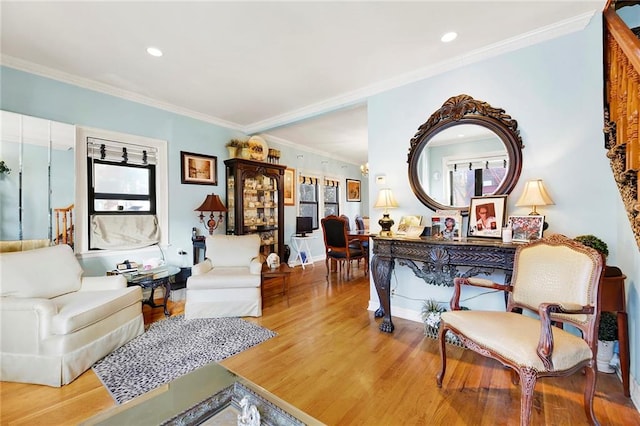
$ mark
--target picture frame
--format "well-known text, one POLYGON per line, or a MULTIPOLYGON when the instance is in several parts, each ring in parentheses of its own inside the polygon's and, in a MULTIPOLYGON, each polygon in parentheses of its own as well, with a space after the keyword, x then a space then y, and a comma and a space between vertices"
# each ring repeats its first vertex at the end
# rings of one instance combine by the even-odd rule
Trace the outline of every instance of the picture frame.
POLYGON ((470 201, 469 214, 469 222, 467 232, 467 237, 480 238, 487 238, 500 239, 502 236, 502 231, 505 221, 507 195, 499 196, 472 197, 470 201))
POLYGON ((208 155, 181 151, 181 184, 218 185, 217 172, 217 157, 208 155))
POLYGON ((417 227, 421 225, 423 217, 420 215, 405 215, 407 216, 402 216, 398 225, 397 232, 398 235, 402 235, 407 233, 408 229, 413 226, 413 227, 417 227))
POLYGON ((353 179, 346 179, 346 202, 361 202, 361 181, 353 179))
POLYGON ((508 221, 509 226, 512 230, 512 241, 517 242, 528 242, 542 238, 544 227, 544 215, 535 215, 517 216, 509 216, 508 221))
POLYGON ((431 219, 431 237, 447 240, 462 240, 462 216, 459 214, 446 214, 444 215, 434 215, 431 219))
POLYGON ((296 178, 296 174, 295 169, 287 168, 284 172, 283 186, 284 196, 284 206, 291 206, 295 205, 295 198, 296 178))

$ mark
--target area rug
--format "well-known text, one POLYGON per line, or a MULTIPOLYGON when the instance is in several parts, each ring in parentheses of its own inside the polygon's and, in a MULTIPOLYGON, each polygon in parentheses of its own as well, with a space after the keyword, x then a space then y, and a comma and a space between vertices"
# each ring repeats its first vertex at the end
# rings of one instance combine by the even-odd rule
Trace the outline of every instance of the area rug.
POLYGON ((277 335, 275 332, 239 318, 218 318, 185 320, 183 314, 153 323, 146 332, 124 345, 96 363, 92 368, 118 405, 211 362, 217 362, 252 347, 277 335))

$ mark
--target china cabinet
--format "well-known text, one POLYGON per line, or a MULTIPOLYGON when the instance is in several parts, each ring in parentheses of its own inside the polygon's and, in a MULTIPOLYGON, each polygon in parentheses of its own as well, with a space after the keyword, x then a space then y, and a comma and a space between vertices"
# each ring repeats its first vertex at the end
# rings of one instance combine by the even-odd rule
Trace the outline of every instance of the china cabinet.
POLYGON ((282 259, 284 254, 284 205, 283 176, 287 166, 237 158, 225 160, 226 172, 226 188, 227 210, 226 230, 227 234, 243 235, 248 234, 258 234, 261 239, 261 253, 266 256, 271 253, 277 253, 282 259))

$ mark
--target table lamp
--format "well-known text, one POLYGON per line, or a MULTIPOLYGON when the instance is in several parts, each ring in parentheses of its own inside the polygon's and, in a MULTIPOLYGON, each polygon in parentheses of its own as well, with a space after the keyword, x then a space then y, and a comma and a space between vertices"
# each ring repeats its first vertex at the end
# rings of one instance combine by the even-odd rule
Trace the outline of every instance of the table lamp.
MULTIPOLYGON (((532 206, 532 210, 528 215, 539 215, 536 209, 537 206, 553 205, 555 204, 548 193, 541 179, 527 180, 522 194, 516 203, 516 206, 532 206)), ((545 220, 543 226, 543 230, 547 229, 549 225, 545 220)))
POLYGON ((206 223, 206 227, 207 227, 210 235, 212 235, 214 230, 223 222, 223 217, 222 212, 227 212, 227 208, 223 204, 218 195, 212 194, 206 196, 206 198, 202 204, 193 211, 200 211, 199 219, 201 223, 205 223, 204 219, 205 217, 203 212, 210 211, 209 219, 206 223), (214 218, 214 212, 220 212, 217 221, 214 218))
POLYGON ((393 195, 392 191, 388 187, 380 190, 377 200, 373 208, 385 208, 383 216, 378 222, 382 229, 379 236, 392 236, 391 228, 395 222, 389 216, 388 208, 395 208, 399 207, 399 206, 393 195))
POLYGON ((541 179, 534 179, 526 182, 523 192, 516 204, 516 206, 532 206, 532 210, 529 215, 537 215, 539 214, 536 209, 537 206, 553 205, 555 204, 549 195, 541 179))

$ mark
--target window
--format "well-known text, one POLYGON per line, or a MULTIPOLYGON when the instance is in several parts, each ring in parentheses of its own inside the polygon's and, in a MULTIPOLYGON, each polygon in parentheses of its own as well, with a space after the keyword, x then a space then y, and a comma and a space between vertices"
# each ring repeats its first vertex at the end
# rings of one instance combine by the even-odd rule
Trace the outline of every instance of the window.
POLYGON ((97 129, 78 127, 78 136, 76 142, 77 161, 76 166, 75 226, 76 230, 75 250, 80 255, 92 253, 95 248, 112 248, 120 250, 132 247, 114 243, 113 247, 98 247, 93 239, 98 221, 101 225, 126 224, 146 232, 162 245, 168 245, 167 150, 167 141, 97 129))
POLYGON ((471 197, 476 196, 490 195, 493 194, 505 177, 507 170, 507 162, 506 155, 502 155, 497 157, 493 157, 466 159, 447 162, 445 168, 448 172, 448 180, 450 183, 448 200, 450 205, 460 206, 469 204, 471 197))
POLYGON ((338 181, 331 180, 329 179, 325 179, 324 190, 324 217, 331 215, 339 216, 339 185, 338 181))
POLYGON ((300 176, 299 185, 299 202, 300 216, 312 217, 313 229, 315 230, 319 228, 318 212, 319 210, 317 178, 300 176))
POLYGON ((128 144, 104 139, 88 138, 87 145, 88 201, 88 214, 137 214, 156 215, 156 190, 155 173, 156 151, 151 147, 128 144))
POLYGON ((143 166, 113 163, 89 159, 90 163, 88 167, 89 177, 89 214, 99 213, 104 214, 156 214, 155 185, 155 165, 143 166))

